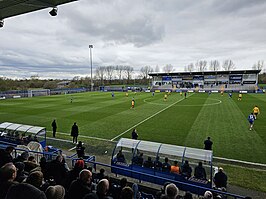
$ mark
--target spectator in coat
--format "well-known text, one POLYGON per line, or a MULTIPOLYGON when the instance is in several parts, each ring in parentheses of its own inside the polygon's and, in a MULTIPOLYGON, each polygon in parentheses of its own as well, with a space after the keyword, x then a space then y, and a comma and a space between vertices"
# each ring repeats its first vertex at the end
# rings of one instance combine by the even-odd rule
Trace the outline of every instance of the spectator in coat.
POLYGON ((55 139, 57 127, 56 120, 54 119, 51 125, 52 126, 53 136, 55 139))
POLYGON ((71 135, 73 138, 73 143, 77 143, 77 139, 79 134, 79 130, 77 125, 75 121, 74 123, 71 130, 71 135))
POLYGON ((194 176, 199 179, 206 180, 206 172, 202 165, 202 162, 199 162, 197 167, 195 167, 194 176))
POLYGON ((222 187, 226 188, 227 186, 227 175, 224 173, 223 168, 220 167, 218 171, 215 175, 214 177, 214 181, 216 188, 222 188, 222 187))
POLYGON ((13 146, 7 146, 5 150, 1 149, 0 150, 0 167, 1 167, 7 163, 12 162, 13 160, 13 158, 11 154, 13 152, 14 148, 13 146))

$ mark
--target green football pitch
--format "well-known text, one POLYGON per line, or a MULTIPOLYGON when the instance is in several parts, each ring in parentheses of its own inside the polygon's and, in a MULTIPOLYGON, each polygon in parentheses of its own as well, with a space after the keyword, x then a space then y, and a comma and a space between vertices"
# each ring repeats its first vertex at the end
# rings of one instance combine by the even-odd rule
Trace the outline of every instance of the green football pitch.
POLYGON ((214 155, 213 156, 266 164, 266 121, 265 123, 266 98, 266 94, 243 94, 242 102, 237 100, 238 94, 233 94, 232 100, 227 95, 200 93, 189 93, 186 99, 178 93, 173 93, 169 95, 167 101, 163 100, 164 93, 155 93, 155 97, 150 93, 130 93, 127 98, 124 93, 116 92, 114 99, 109 92, 94 92, 90 93, 84 93, 41 97, 1 100, 0 103, 0 122, 10 122, 40 126, 46 127, 48 131, 51 131, 51 122, 56 119, 58 128, 57 131, 63 133, 70 134, 71 127, 75 121, 79 127, 80 135, 97 138, 116 141, 122 137, 126 137, 130 138, 132 129, 136 128, 139 135, 139 139, 176 145, 199 148, 203 148, 203 142, 209 135, 214 143, 213 147, 214 155), (254 130, 249 131, 249 124, 247 118, 255 105, 259 105, 261 113, 255 123, 254 130), (135 108, 131 109, 131 101, 134 96, 135 102, 135 108))

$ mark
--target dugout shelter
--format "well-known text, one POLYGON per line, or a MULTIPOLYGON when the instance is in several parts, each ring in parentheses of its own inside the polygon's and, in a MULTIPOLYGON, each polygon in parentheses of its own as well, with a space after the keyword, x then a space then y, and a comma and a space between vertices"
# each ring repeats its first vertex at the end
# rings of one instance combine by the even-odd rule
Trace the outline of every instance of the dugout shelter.
POLYGON ((213 155, 212 151, 200 149, 153 142, 141 140, 137 140, 125 138, 121 138, 117 143, 113 151, 111 162, 112 168, 113 173, 122 175, 153 183, 162 185, 166 182, 170 181, 174 183, 181 189, 186 191, 190 191, 196 194, 204 194, 204 188, 212 188, 212 182, 213 174, 212 161, 213 155), (156 159, 163 163, 166 157, 170 160, 169 161, 170 165, 174 165, 174 161, 177 161, 180 168, 182 168, 182 166, 187 159, 192 169, 192 175, 189 177, 182 175, 182 173, 173 173, 168 171, 164 171, 153 166, 147 168, 144 164, 137 164, 134 160, 142 153, 143 163, 150 158, 153 163, 156 159), (206 179, 198 179, 193 176, 195 168, 201 161, 206 172, 206 179), (198 187, 204 187, 202 189, 198 187))
POLYGON ((44 127, 34 126, 21 124, 6 122, 0 124, 0 142, 3 144, 16 146, 17 145, 26 145, 31 141, 35 141, 39 142, 42 146, 44 149, 46 145, 46 128, 44 127))

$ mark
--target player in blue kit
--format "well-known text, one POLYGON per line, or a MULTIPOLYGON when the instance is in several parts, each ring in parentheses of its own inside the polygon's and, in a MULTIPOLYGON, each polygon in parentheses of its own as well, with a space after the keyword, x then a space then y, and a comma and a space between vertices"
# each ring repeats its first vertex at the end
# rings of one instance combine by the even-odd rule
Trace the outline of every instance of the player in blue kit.
POLYGON ((252 112, 248 117, 248 119, 250 126, 250 130, 249 128, 250 132, 253 128, 255 118, 252 112))

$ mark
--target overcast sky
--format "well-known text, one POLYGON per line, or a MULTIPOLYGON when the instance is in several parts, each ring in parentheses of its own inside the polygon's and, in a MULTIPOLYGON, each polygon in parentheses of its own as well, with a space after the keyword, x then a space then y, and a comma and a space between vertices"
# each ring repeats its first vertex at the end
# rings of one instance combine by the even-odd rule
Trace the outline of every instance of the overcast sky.
POLYGON ((167 64, 172 64, 175 71, 183 71, 185 65, 202 60, 210 61, 215 59, 221 62, 227 59, 233 60, 237 69, 252 69, 253 64, 259 60, 266 60, 266 0, 133 0, 79 0, 79 1, 59 6, 57 17, 51 17, 48 13, 50 9, 43 10, 6 19, 4 27, 0 31, 0 77, 21 78, 28 78, 32 75, 38 75, 42 78, 65 78, 70 79, 76 76, 90 76, 90 60, 89 45, 93 44, 94 48, 92 49, 94 70, 97 66, 118 65, 131 65, 136 72, 143 66, 149 65, 153 67, 157 65, 161 68, 167 64))

